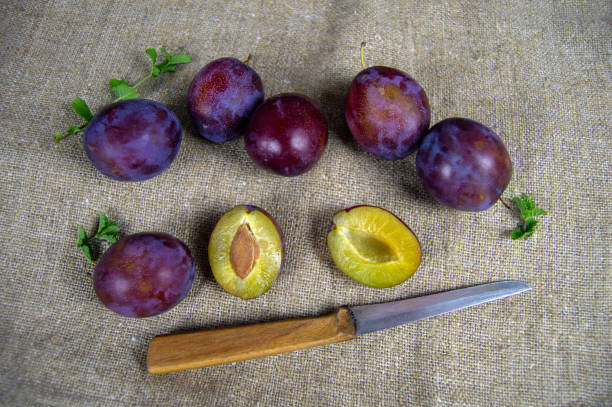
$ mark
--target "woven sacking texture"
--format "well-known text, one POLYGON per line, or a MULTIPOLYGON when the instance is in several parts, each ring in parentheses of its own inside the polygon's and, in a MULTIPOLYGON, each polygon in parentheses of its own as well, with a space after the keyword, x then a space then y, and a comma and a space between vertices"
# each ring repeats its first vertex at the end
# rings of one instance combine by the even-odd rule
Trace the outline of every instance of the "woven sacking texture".
POLYGON ((0 6, 0 135, 0 276, 0 404, 60 406, 252 405, 365 406, 375 405, 482 406, 510 405, 595 406, 612 405, 611 205, 612 15, 610 1, 536 1, 526 2, 448 1, 172 1, 4 1, 0 6), (515 168, 504 198, 527 192, 548 213, 529 240, 514 241, 508 236, 520 219, 499 203, 482 212, 463 212, 442 206, 427 195, 416 174, 415 156, 388 162, 366 152, 352 138, 344 118, 345 96, 352 79, 361 70, 359 45, 366 40, 365 64, 395 67, 414 77, 429 96, 432 124, 449 117, 467 117, 483 123, 501 136, 515 168), (341 306, 390 301, 504 279, 526 280, 534 289, 511 298, 359 337, 352 341, 241 363, 156 376, 146 373, 146 351, 151 338, 161 334, 325 314, 341 306), (243 138, 217 145, 202 138, 189 117, 186 94, 193 77, 208 61, 227 56, 243 60, 250 54, 268 97, 285 91, 304 94, 319 104, 329 123, 329 142, 320 160, 310 171, 295 177, 281 177, 256 166, 245 151, 243 138), (116 182, 99 173, 87 158, 78 135, 54 144, 52 134, 82 122, 69 105, 79 95, 96 112, 114 99, 107 82, 116 77, 133 83, 149 73, 148 47, 190 54, 193 61, 138 87, 143 97, 161 102, 177 114, 184 135, 178 156, 166 171, 144 182, 116 182), (194 285, 183 302, 165 314, 143 319, 125 318, 106 309, 96 297, 89 274, 95 269, 75 246, 77 223, 91 233, 96 229, 98 209, 118 223, 124 235, 146 231, 169 232, 190 246, 196 265, 194 285), (355 282, 336 268, 327 247, 326 233, 334 212, 359 204, 375 205, 393 212, 413 230, 422 245, 422 263, 412 278, 391 289, 373 289, 355 282), (249 302, 227 294, 213 279, 206 252, 210 235, 220 216, 238 204, 257 205, 273 215, 287 237, 284 269, 269 292, 249 302))

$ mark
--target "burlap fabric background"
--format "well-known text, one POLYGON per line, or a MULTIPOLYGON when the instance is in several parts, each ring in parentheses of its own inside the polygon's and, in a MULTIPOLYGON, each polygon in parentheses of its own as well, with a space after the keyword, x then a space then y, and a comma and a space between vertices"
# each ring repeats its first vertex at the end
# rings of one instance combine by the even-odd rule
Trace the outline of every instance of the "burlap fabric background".
POLYGON ((335 405, 478 405, 612 405, 611 274, 611 6, 609 1, 488 2, 354 1, 324 2, 219 1, 130 2, 6 1, 0 6, 1 174, 0 206, 0 401, 5 405, 335 405), (528 191, 550 213, 532 239, 515 243, 508 236, 518 219, 500 204, 482 213, 464 213, 442 207, 427 196, 416 178, 413 156, 400 162, 384 162, 362 151, 352 139, 343 120, 343 99, 349 83, 360 69, 358 46, 367 39, 366 62, 401 68, 421 82, 430 99, 433 123, 452 115, 477 119, 497 131, 509 150, 516 168, 506 198, 528 191), (397 299, 501 279, 522 279, 534 285, 531 292, 502 301, 362 337, 346 343, 227 366, 156 376, 146 374, 145 357, 148 342, 157 334, 327 313, 338 306, 397 299), (240 140, 216 146, 198 136, 186 113, 186 90, 193 76, 205 63, 222 56, 245 58, 250 53, 269 95, 287 91, 301 92, 319 101, 330 123, 329 145, 317 166, 302 176, 284 179, 253 166, 240 140), (51 133, 81 122, 68 105, 74 97, 81 96, 96 110, 113 99, 106 85, 113 76, 134 82, 148 72, 147 46, 162 46, 192 55, 194 62, 142 87, 142 94, 170 106, 180 118, 184 132, 182 148, 174 164, 162 175, 142 183, 120 183, 105 178, 91 166, 77 137, 55 145, 51 133), (74 245, 77 222, 95 229, 97 209, 103 210, 128 233, 151 230, 170 232, 189 244, 198 262, 195 283, 187 298, 169 313, 143 320, 123 318, 105 309, 96 298, 87 272, 93 269, 74 245), (326 228, 334 211, 356 204, 374 204, 393 211, 414 229, 423 245, 423 263, 413 278, 393 289, 378 290, 359 285, 335 269, 325 243, 326 228), (222 292, 210 274, 206 250, 209 234, 221 214, 240 202, 259 205, 275 215, 288 237, 286 271, 264 297, 246 302, 222 292))

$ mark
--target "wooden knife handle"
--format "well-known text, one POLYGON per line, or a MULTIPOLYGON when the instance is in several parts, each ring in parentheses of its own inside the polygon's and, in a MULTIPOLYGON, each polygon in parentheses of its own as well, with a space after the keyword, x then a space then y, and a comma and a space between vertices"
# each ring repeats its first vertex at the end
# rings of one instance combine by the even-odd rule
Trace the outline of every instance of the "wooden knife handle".
POLYGON ((193 369, 253 359, 349 340, 355 338, 355 329, 353 320, 347 308, 343 307, 326 316, 261 323, 250 325, 155 337, 150 343, 147 356, 148 373, 159 374, 182 370, 193 369))

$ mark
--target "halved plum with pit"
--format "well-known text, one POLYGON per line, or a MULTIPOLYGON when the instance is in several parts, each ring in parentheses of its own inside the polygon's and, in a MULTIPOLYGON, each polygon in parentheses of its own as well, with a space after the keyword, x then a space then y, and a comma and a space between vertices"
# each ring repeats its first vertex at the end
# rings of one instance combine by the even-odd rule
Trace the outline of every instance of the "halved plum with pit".
POLYGON ((265 293, 271 286, 276 279, 281 269, 284 255, 284 239, 281 229, 273 218, 265 211, 257 207, 246 205, 239 205, 223 215, 216 225, 210 238, 208 251, 209 261, 214 277, 224 290, 233 295, 245 299, 255 298, 265 293))

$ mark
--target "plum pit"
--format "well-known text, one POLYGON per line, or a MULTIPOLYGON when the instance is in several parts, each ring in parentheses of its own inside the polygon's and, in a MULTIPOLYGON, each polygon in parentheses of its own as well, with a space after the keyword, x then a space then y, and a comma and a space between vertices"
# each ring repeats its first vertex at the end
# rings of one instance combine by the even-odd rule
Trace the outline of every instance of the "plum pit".
POLYGON ((256 239, 250 229, 247 223, 240 225, 232 241, 230 248, 230 262, 233 270, 240 278, 245 279, 252 270, 259 256, 260 250, 256 239))

